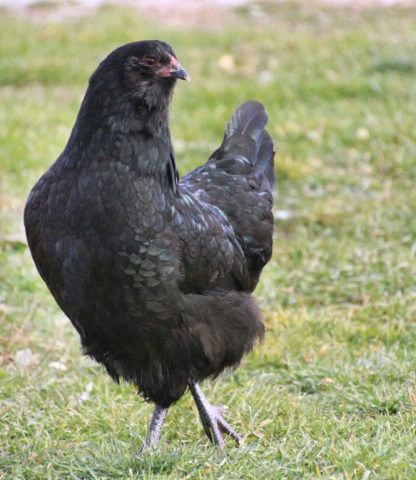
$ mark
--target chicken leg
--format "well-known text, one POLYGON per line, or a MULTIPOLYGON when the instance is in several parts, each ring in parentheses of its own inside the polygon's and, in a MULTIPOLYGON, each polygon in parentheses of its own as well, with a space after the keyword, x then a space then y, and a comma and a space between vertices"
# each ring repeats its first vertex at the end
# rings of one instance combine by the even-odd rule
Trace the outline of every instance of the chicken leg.
POLYGON ((168 409, 155 404, 155 408, 150 422, 149 431, 144 444, 141 450, 143 452, 157 446, 160 437, 161 431, 168 409))
POLYGON ((194 383, 189 385, 190 390, 196 404, 204 430, 209 439, 222 450, 224 447, 224 440, 222 434, 223 432, 233 438, 239 446, 242 439, 240 435, 233 429, 223 417, 222 415, 224 408, 220 406, 211 405, 205 396, 197 383, 194 383))

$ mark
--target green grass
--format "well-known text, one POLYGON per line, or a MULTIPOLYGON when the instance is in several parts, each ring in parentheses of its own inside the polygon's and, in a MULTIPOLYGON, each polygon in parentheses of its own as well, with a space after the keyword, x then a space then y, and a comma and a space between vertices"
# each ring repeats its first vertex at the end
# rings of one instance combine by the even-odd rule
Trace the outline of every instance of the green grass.
POLYGON ((33 20, 0 11, 0 166, 1 170, 0 373, 0 479, 256 478, 393 479, 416 479, 416 298, 416 59, 416 9, 398 7, 363 11, 308 6, 292 2, 260 2, 261 15, 253 16, 247 6, 203 26, 198 23, 169 26, 160 19, 146 17, 133 10, 106 8, 92 16, 55 21, 33 20), (158 453, 137 456, 152 411, 128 385, 115 386, 98 365, 80 355, 78 338, 59 310, 37 274, 24 242, 21 216, 25 199, 33 183, 62 150, 71 128, 90 73, 102 57, 119 44, 137 39, 158 37, 171 43, 193 78, 191 84, 179 83, 171 115, 179 168, 182 173, 204 161, 221 140, 224 124, 236 105, 254 97, 265 103, 270 117, 270 130, 278 146, 276 209, 293 213, 289 220, 276 220, 274 258, 266 269, 256 295, 263 308, 267 331, 266 341, 251 354, 236 373, 228 373, 205 388, 211 401, 228 404, 228 419, 246 437, 240 450, 229 441, 224 452, 216 451, 205 438, 188 394, 169 413, 158 453), (30 348, 36 356, 35 366, 22 368, 14 361, 19 350, 30 348), (233 56, 234 68, 224 69, 219 59, 225 54, 233 56))

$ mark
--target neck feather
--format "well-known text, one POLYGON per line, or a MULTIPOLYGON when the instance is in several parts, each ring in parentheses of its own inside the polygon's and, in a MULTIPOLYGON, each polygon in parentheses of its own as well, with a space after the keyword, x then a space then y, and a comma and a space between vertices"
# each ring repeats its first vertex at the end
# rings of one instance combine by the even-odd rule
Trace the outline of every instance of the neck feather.
MULTIPOLYGON (((64 153, 68 163, 75 164, 81 167, 86 164, 94 164, 98 162, 120 162, 129 165, 129 169, 139 175, 149 175, 158 178, 175 190, 177 177, 168 123, 171 94, 171 89, 167 91, 156 83, 150 84, 145 82, 131 95, 124 89, 121 94, 112 93, 110 89, 103 90, 103 86, 101 82, 97 84, 90 83, 72 132, 64 153)), ((121 89, 114 89, 115 93, 121 89)))

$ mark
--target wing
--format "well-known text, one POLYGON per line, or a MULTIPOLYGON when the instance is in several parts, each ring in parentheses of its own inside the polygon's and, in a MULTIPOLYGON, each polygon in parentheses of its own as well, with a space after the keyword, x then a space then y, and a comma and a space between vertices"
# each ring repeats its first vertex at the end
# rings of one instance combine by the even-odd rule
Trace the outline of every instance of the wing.
POLYGON ((200 293, 210 290, 228 290, 232 289, 247 290, 248 280, 244 254, 236 237, 233 227, 220 209, 214 205, 206 202, 197 192, 195 193, 182 184, 180 193, 173 208, 172 223, 182 246, 180 254, 182 267, 180 284, 181 290, 185 293, 193 292, 200 293))

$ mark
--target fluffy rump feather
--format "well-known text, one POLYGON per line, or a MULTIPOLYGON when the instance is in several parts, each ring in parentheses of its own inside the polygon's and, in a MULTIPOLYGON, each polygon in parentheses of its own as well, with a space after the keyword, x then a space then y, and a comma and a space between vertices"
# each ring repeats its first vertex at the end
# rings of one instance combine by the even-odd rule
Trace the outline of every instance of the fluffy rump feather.
POLYGON ((232 292, 223 295, 207 291, 206 295, 191 294, 181 295, 180 303, 181 307, 179 327, 170 330, 168 336, 163 328, 152 332, 152 339, 141 345, 137 345, 137 351, 126 353, 125 343, 94 335, 84 340, 83 352, 103 364, 113 379, 118 382, 122 378, 136 385, 140 394, 146 399, 163 406, 168 406, 180 398, 190 382, 218 376, 227 367, 237 367, 244 355, 250 351, 256 341, 264 336, 264 327, 261 321, 259 310, 253 298, 248 294, 241 292, 232 292))

